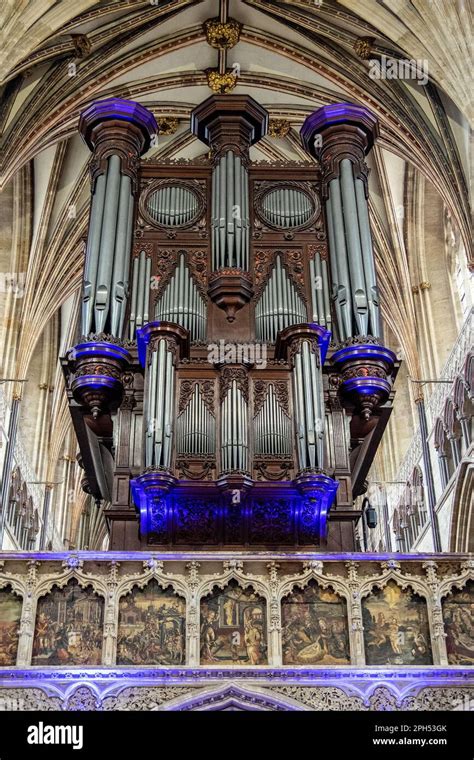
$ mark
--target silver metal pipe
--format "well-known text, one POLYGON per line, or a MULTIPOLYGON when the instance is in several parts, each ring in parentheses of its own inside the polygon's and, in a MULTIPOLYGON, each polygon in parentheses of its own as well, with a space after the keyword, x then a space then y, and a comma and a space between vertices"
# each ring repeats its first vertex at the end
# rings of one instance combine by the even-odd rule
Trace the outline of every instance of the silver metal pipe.
POLYGON ((136 318, 136 327, 138 328, 143 325, 144 301, 146 271, 145 258, 146 255, 144 250, 141 250, 138 257, 138 267, 137 271, 138 279, 137 295, 136 318))
POLYGON ((332 321, 330 305, 329 285, 328 268, 326 259, 321 259, 321 268, 323 291, 324 321, 327 329, 331 331, 332 325, 332 321))
POLYGON ((111 334, 120 337, 119 332, 121 317, 126 305, 125 281, 125 269, 129 252, 126 247, 127 243, 128 233, 129 211, 131 192, 131 182, 130 177, 121 174, 118 207, 118 215, 114 249, 112 283, 112 296, 110 305, 111 325, 111 334))
POLYGON ((163 457, 163 466, 170 467, 171 461, 174 409, 174 388, 175 372, 173 364, 173 357, 171 351, 167 351, 167 363, 166 386, 166 391, 164 413, 164 434, 163 457))
POLYGON ((212 173, 211 190, 212 197, 211 206, 211 217, 212 239, 212 269, 215 270, 218 268, 216 256, 218 248, 218 215, 219 217, 217 200, 218 196, 219 176, 219 164, 217 164, 212 173))
POLYGON ((369 333, 376 337, 380 337, 380 327, 379 296, 377 284, 370 226, 367 200, 365 196, 365 189, 362 179, 355 179, 355 187, 358 217, 363 261, 366 290, 368 297, 368 303, 370 319, 370 326, 369 333))
MULTIPOLYGON (((226 245, 228 266, 233 267, 234 265, 234 229, 233 210, 234 200, 233 196, 234 190, 234 156, 232 151, 227 151, 227 165, 226 188, 226 198, 227 202, 226 215, 226 245)), ((236 265, 239 266, 239 262, 237 261, 236 265)))
POLYGON ((82 334, 87 336, 92 331, 92 318, 94 307, 97 274, 99 262, 101 233, 102 229, 104 205, 105 200, 106 178, 106 174, 101 174, 97 179, 94 193, 92 198, 84 276, 84 287, 82 313, 82 334))
POLYGON ((341 195, 339 179, 335 178, 329 183, 330 205, 332 224, 332 233, 334 241, 335 254, 330 257, 337 260, 337 272, 338 276, 336 297, 341 317, 340 331, 345 334, 340 336, 343 341, 352 335, 352 323, 350 293, 351 295, 351 284, 349 275, 348 262, 344 229, 344 220, 343 216, 341 195))
MULTIPOLYGON (((134 208, 134 198, 130 187, 128 214, 128 218, 126 240, 126 255, 123 278, 124 286, 124 297, 125 303, 121 311, 118 330, 118 334, 121 338, 124 334, 124 328, 126 309, 126 301, 129 297, 130 279, 130 259, 132 247, 133 228, 134 208)), ((147 290, 148 298, 149 299, 150 278, 148 278, 147 290)))
POLYGON ((368 301, 364 278, 364 272, 359 232, 359 228, 352 163, 348 158, 342 160, 340 165, 341 173, 341 188, 342 192, 344 227, 348 256, 354 316, 360 334, 365 336, 368 332, 368 301))
POLYGON ((235 238, 235 245, 237 261, 237 265, 244 269, 247 269, 246 263, 244 258, 245 254, 242 244, 242 223, 243 203, 241 181, 241 160, 239 156, 234 156, 234 205, 237 209, 237 214, 233 220, 234 224, 235 238))
POLYGON ((129 323, 129 339, 132 340, 135 338, 136 322, 137 295, 138 291, 138 257, 135 256, 132 263, 132 281, 131 304, 129 323))
POLYGON ((314 258, 316 278, 317 278, 315 285, 316 298, 318 307, 318 324, 326 327, 325 319, 325 315, 323 295, 322 284, 322 277, 321 260, 318 252, 316 252, 314 258))
POLYGON ((145 261, 145 279, 143 299, 143 324, 146 324, 149 320, 150 285, 151 275, 151 258, 147 257, 145 261))
POLYGON ((110 305, 112 269, 113 267, 116 231, 118 215, 118 208, 121 176, 120 171, 120 158, 116 155, 111 155, 108 159, 107 177, 103 221, 101 236, 99 261, 95 297, 95 327, 97 332, 104 332, 110 305))
POLYGON ((226 155, 223 155, 220 160, 220 196, 219 200, 220 204, 219 235, 219 245, 220 253, 219 257, 220 263, 220 267, 228 266, 228 261, 226 255, 226 215, 226 191, 227 169, 227 162, 226 155))
POLYGON ((295 403, 295 411, 296 433, 299 462, 301 470, 309 465, 309 460, 307 454, 307 447, 303 392, 303 381, 301 367, 301 356, 299 353, 295 355, 293 372, 292 376, 293 380, 293 387, 295 403))
POLYGON ((166 341, 161 339, 158 343, 157 377, 155 397, 154 432, 153 461, 152 463, 158 466, 161 464, 163 441, 163 420, 165 383, 166 361, 166 341))

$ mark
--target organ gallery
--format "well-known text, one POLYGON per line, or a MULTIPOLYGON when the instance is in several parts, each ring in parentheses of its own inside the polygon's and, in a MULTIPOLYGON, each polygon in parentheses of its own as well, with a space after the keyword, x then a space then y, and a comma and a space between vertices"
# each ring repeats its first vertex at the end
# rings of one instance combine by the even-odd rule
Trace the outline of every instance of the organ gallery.
MULTIPOLYGON (((4 349, 0 399, 2 410, 0 557, 0 700, 20 699, 25 710, 401 710, 450 710, 472 698, 474 574, 472 514, 472 286, 464 130, 469 116, 461 80, 416 82, 409 67, 388 82, 369 63, 392 52, 395 61, 415 55, 390 38, 386 25, 336 1, 321 10, 309 2, 195 2, 79 7, 23 58, 13 51, 4 95, 5 257, 4 349)), ((425 24, 435 23, 437 10, 425 9, 425 24)), ((15 19, 15 2, 5 20, 15 19)))

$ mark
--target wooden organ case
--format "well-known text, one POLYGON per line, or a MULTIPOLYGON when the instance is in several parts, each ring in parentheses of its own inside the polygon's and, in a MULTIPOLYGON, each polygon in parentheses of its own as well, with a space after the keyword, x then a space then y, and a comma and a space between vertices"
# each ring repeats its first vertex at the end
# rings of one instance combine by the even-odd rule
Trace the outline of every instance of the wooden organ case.
POLYGON ((112 549, 308 549, 354 551, 354 525, 360 516, 353 499, 364 492, 365 477, 390 414, 397 363, 370 322, 371 306, 359 294, 370 289, 363 221, 364 156, 371 144, 367 136, 375 129, 360 113, 345 113, 341 120, 326 112, 302 134, 304 144, 320 163, 252 164, 248 149, 266 133, 268 117, 264 109, 249 96, 210 96, 192 114, 191 129, 209 148, 209 152, 192 161, 139 161, 154 131, 153 116, 139 105, 113 99, 95 104, 81 116, 81 131, 92 150, 92 205, 85 273, 82 337, 63 361, 70 407, 79 443, 85 489, 97 499, 106 499, 112 549), (342 224, 361 229, 359 250, 346 230, 344 255, 335 240, 342 224), (334 146, 329 156, 317 151, 316 131, 341 148, 337 167, 334 146), (341 175, 341 217, 336 217, 335 184, 341 175), (343 178, 347 160, 354 179, 343 178))

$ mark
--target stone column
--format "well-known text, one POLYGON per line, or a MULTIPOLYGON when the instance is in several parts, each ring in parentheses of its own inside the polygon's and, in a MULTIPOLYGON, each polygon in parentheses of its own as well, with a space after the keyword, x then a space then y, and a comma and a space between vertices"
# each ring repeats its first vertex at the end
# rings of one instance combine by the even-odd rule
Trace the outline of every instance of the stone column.
POLYGON ((8 425, 7 441, 5 449, 5 455, 3 463, 2 471, 0 495, 0 550, 2 549, 9 495, 13 465, 14 452, 18 428, 19 414, 19 409, 21 396, 15 393, 13 396, 8 425))
POLYGON ((25 667, 31 664, 35 623, 36 605, 35 593, 37 578, 37 570, 40 564, 37 560, 29 560, 27 563, 26 593, 23 599, 23 603, 19 629, 19 637, 17 655, 17 667, 25 667))
POLYGON ((110 564, 109 575, 107 579, 107 595, 105 599, 104 618, 104 637, 102 661, 102 665, 114 665, 116 660, 116 656, 118 625, 118 601, 117 597, 118 573, 120 563, 113 561, 110 564))

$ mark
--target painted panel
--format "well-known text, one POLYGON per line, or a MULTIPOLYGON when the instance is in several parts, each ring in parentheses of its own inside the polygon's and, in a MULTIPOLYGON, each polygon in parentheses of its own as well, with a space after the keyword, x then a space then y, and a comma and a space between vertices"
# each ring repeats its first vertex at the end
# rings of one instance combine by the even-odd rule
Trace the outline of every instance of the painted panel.
POLYGON ((312 581, 303 589, 297 587, 282 600, 282 638, 283 664, 308 665, 338 665, 350 663, 349 638, 346 601, 330 589, 320 588, 316 582, 312 581))
POLYGON ((62 589, 56 588, 38 600, 33 646, 32 665, 101 665, 103 631, 104 599, 96 594, 90 585, 83 590, 74 578, 62 589))
POLYGON ((432 664, 432 657, 426 601, 410 589, 402 590, 395 582, 391 581, 382 589, 376 589, 367 597, 362 600, 362 607, 366 661, 370 665, 409 665, 432 664))
POLYGON ((449 664, 458 665, 474 665, 474 581, 470 581, 463 589, 455 589, 443 600, 442 605, 446 634, 446 645, 449 664))
POLYGON ((117 664, 163 665, 180 664, 185 663, 185 644, 186 604, 183 598, 174 593, 173 588, 162 589, 154 579, 142 589, 135 586, 129 594, 121 597, 119 604, 119 613, 117 655, 117 664))
POLYGON ((17 651, 18 647, 19 629, 22 605, 22 599, 11 591, 11 587, 8 587, 0 591, 0 666, 10 666, 16 664, 17 651))
POLYGON ((251 588, 243 589, 235 582, 231 582, 223 590, 217 589, 201 601, 201 664, 210 665, 247 665, 251 666, 267 664, 266 617, 266 601, 251 588))

